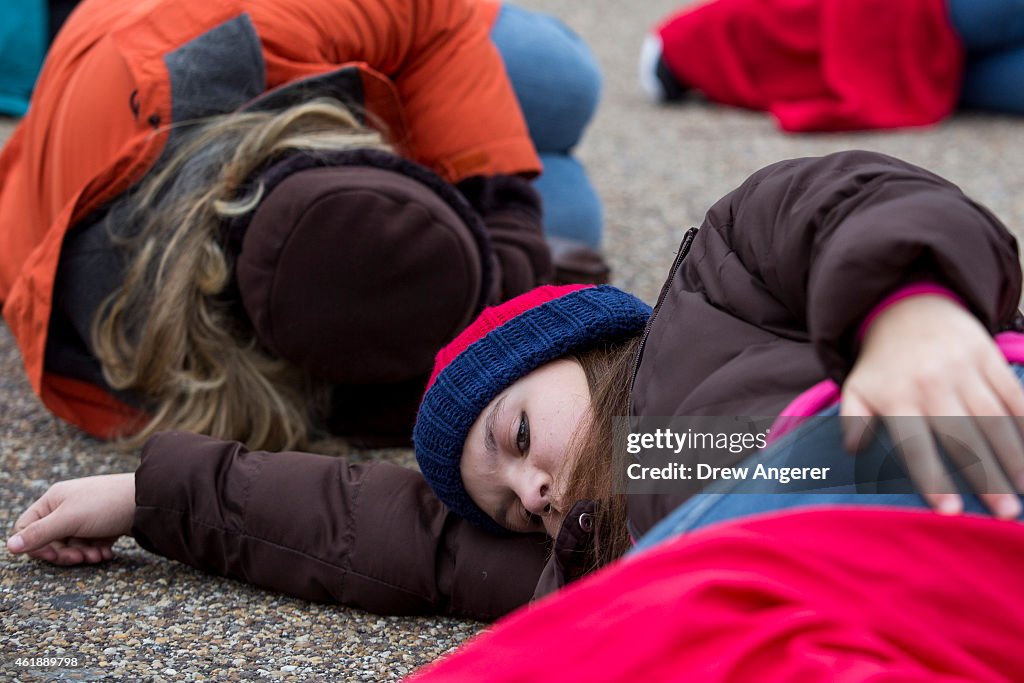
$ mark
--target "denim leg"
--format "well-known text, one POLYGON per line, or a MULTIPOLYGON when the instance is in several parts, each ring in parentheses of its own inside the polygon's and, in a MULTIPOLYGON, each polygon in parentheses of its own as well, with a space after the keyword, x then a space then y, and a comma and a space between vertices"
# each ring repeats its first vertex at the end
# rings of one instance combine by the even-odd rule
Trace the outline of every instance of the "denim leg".
POLYGON ((594 56, 582 39, 554 17, 522 9, 513 5, 504 4, 491 31, 491 38, 501 55, 535 145, 539 151, 568 153, 579 141, 585 128, 595 112, 601 89, 601 75, 594 56))
MULTIPOLYGON (((812 506, 882 506, 906 508, 928 508, 926 501, 918 493, 906 492, 912 486, 903 471, 895 472, 889 455, 890 447, 877 442, 855 456, 843 450, 837 406, 823 412, 820 416, 836 418, 807 424, 761 453, 755 454, 747 462, 755 460, 769 466, 822 466, 831 468, 830 475, 839 484, 798 493, 768 493, 770 487, 750 481, 717 483, 678 507, 639 540, 632 552, 640 552, 678 535, 717 523, 762 513, 812 506), (858 485, 847 483, 860 480, 859 473, 879 482, 867 493, 858 485)), ((978 497, 969 493, 963 495, 965 512, 988 514, 987 509, 978 497)), ((1019 380, 1024 381, 1024 368, 1016 364, 1014 370, 1019 380)))
POLYGON ((966 108, 982 109, 1017 114, 1024 114, 1024 40, 1018 47, 994 52, 970 55, 966 63, 959 105, 966 108))
POLYGON ((948 0, 950 20, 969 53, 983 52, 1017 46, 1024 46, 1024 0, 948 0))
POLYGON ((544 214, 543 219, 546 234, 580 241, 595 249, 599 247, 601 242, 603 221, 603 211, 601 203, 582 164, 572 155, 541 152, 540 157, 544 166, 544 172, 533 184, 542 197, 544 214))
MULTIPOLYGON (((849 493, 826 494, 818 493, 794 494, 771 494, 707 493, 700 494, 676 509, 656 525, 638 541, 631 552, 638 553, 653 547, 670 538, 714 524, 753 515, 790 509, 811 507, 860 506, 908 508, 927 508, 926 502, 917 494, 871 494, 849 493)), ((984 509, 977 498, 970 496, 965 501, 965 511, 983 513, 984 509)))
POLYGON ((951 22, 963 41, 968 54, 959 106, 1014 113, 1024 113, 1024 48, 1024 0, 948 0, 951 22))
POLYGON ((548 234, 582 241, 595 248, 599 245, 603 226, 601 203, 583 167, 571 154, 596 110, 601 90, 601 75, 594 56, 582 39, 553 17, 504 4, 490 34, 501 55, 527 124, 531 137, 545 167, 542 176, 535 184, 544 204, 544 227, 548 234))

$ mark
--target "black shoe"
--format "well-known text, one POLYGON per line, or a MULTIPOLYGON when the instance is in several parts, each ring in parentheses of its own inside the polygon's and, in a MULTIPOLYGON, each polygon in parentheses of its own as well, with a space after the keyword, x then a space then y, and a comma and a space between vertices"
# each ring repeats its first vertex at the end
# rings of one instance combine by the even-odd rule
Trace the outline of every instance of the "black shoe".
POLYGON ((648 35, 642 47, 639 62, 639 76, 642 87, 652 99, 658 102, 668 102, 679 101, 685 97, 690 88, 683 85, 671 71, 663 58, 661 38, 655 35, 648 35))
POLYGON ((689 89, 681 83, 672 73, 669 69, 663 58, 659 57, 656 67, 655 75, 660 83, 663 90, 663 100, 667 102, 672 102, 682 100, 686 95, 689 89))

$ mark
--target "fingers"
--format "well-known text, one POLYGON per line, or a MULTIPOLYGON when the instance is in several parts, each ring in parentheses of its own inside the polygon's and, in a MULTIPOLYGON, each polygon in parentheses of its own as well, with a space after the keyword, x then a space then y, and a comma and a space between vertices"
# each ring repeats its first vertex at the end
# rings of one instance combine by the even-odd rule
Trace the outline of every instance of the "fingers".
POLYGON ((993 428, 985 430, 987 437, 990 431, 995 432, 990 438, 998 439, 999 443, 994 445, 1010 480, 1018 491, 1024 492, 1024 444, 1019 436, 1024 433, 1024 390, 1010 367, 1001 361, 997 361, 985 367, 985 374, 994 395, 991 401, 1002 406, 993 408, 987 413, 983 407, 975 413, 980 416, 989 415, 1009 415, 1007 419, 982 420, 982 422, 995 422, 993 428), (1016 431, 1015 438, 1003 436, 1002 432, 1016 431))
POLYGON ((924 499, 941 514, 957 514, 963 511, 963 503, 952 480, 949 476, 945 465, 940 457, 927 420, 922 415, 883 418, 883 419, 911 479, 924 499))
MULTIPOLYGON (((960 475, 994 515, 1003 518, 1014 518, 1021 513, 1020 503, 1014 490, 1000 466, 999 461, 982 432, 978 421, 963 417, 931 418, 931 426, 943 445, 955 472, 960 475)), ((990 427, 996 427, 997 420, 1005 426, 1007 421, 989 417, 990 427)))
POLYGON ((53 506, 52 502, 54 498, 52 486, 44 495, 31 504, 27 510, 19 516, 14 525, 13 529, 16 534, 38 520, 50 514, 52 510, 53 506))
POLYGON ((983 370, 984 374, 996 396, 1006 408, 1006 414, 1019 418, 1018 424, 1024 428, 1024 389, 1011 368, 1003 359, 1001 355, 995 355, 986 363, 983 370))
POLYGON ((29 540, 38 534, 34 531, 30 533, 27 539, 23 532, 50 514, 51 510, 50 502, 51 498, 51 489, 28 508, 16 521, 13 528, 14 534, 7 540, 7 548, 11 553, 18 554, 32 551, 45 544, 34 544, 29 540))
POLYGON ((1021 503, 1006 473, 1024 470, 1024 448, 1015 424, 1005 415, 1005 408, 980 376, 943 391, 933 393, 927 407, 929 417, 895 418, 886 421, 893 431, 901 433, 897 442, 910 475, 926 499, 941 512, 956 513, 962 509, 962 500, 954 495, 957 490, 948 473, 947 466, 935 447, 935 440, 926 436, 927 429, 942 443, 951 467, 994 515, 1001 518, 1015 518, 1021 514, 1021 503))
POLYGON ((17 554, 26 554, 31 558, 65 566, 87 563, 96 564, 113 559, 113 545, 118 538, 93 539, 71 538, 52 538, 56 525, 51 528, 42 528, 42 522, 51 518, 45 518, 32 523, 8 540, 8 549, 17 554))
MULTIPOLYGON (((883 413, 881 417, 912 482, 928 504, 942 514, 958 514, 963 510, 963 504, 939 454, 927 420, 922 415, 908 415, 911 411, 902 409, 894 412, 905 416, 897 417, 887 416, 883 413)), ((849 387, 844 393, 840 413, 842 424, 844 449, 852 453, 858 453, 874 436, 871 429, 876 416, 881 412, 869 404, 856 389, 849 387)))
POLYGON ((987 486, 984 490, 993 491, 993 485, 997 485, 1000 492, 1024 491, 1024 447, 1017 418, 1006 412, 1010 408, 995 392, 999 390, 993 385, 978 385, 965 394, 969 413, 974 416, 974 422, 991 447, 999 466, 999 480, 987 486))
POLYGON ((50 563, 57 564, 58 560, 57 550, 51 544, 34 551, 27 553, 28 556, 34 559, 45 561, 50 563))
POLYGON ((116 539, 81 539, 74 538, 65 540, 57 540, 39 549, 27 553, 29 557, 62 566, 71 566, 81 564, 97 564, 112 560, 114 556, 112 547, 116 539))
POLYGON ((63 499, 61 484, 55 484, 40 498, 31 505, 15 522, 13 535, 7 541, 7 549, 14 554, 26 554, 30 557, 60 565, 72 565, 86 562, 95 563, 103 560, 101 545, 90 540, 69 538, 75 533, 76 523, 66 514, 62 514, 61 506, 63 499))
MULTIPOLYGON (((51 551, 53 559, 49 560, 51 563, 63 566, 71 566, 81 564, 85 561, 84 555, 79 548, 70 545, 66 542, 61 540, 52 542, 45 548, 51 551)), ((29 557, 33 557, 33 553, 29 553, 29 557)))
MULTIPOLYGON (((958 381, 928 396, 928 425, 943 446, 951 467, 966 483, 969 489, 975 492, 986 507, 997 517, 1012 518, 1020 514, 1020 504, 1012 486, 1000 466, 1000 460, 983 433, 981 424, 976 416, 980 413, 988 415, 1004 414, 1004 408, 988 388, 988 383, 979 373, 968 371, 960 372, 958 381)), ((1013 448, 1015 435, 995 429, 994 433, 1003 441, 1001 448, 1013 448)), ((989 428, 997 427, 993 418, 989 428)), ((945 463, 939 457, 938 464, 945 467, 945 463)), ((939 492, 957 490, 946 488, 939 492)))
POLYGON ((19 517, 14 526, 14 534, 6 541, 9 551, 16 554, 27 554, 31 557, 58 564, 96 563, 111 559, 113 555, 111 547, 118 538, 128 532, 134 510, 134 479, 130 472, 65 481, 54 485, 19 517))
POLYGON ((957 447, 985 449, 975 451, 982 455, 982 461, 963 470, 964 477, 986 505, 998 517, 1010 519, 1020 516, 1023 507, 1016 492, 1024 490, 1024 443, 1021 438, 1019 415, 1024 411, 1024 393, 1012 370, 1000 357, 990 362, 980 362, 977 380, 968 384, 961 391, 966 412, 975 419, 963 423, 976 427, 977 437, 961 434, 960 443, 946 444, 951 456, 955 458, 957 447), (972 438, 988 444, 989 448, 973 446, 972 438))
POLYGON ((841 427, 843 435, 843 448, 850 453, 857 453, 871 440, 874 421, 874 412, 856 391, 851 391, 844 395, 840 410, 841 427))
POLYGON ((59 513, 59 507, 50 513, 38 518, 19 528, 23 518, 31 518, 32 507, 19 519, 15 526, 16 534, 9 539, 7 543, 8 549, 13 553, 29 553, 45 546, 56 540, 70 536, 73 530, 69 528, 65 521, 59 513))
MULTIPOLYGON (((82 558, 82 562, 90 564, 98 564, 109 558, 104 558, 103 547, 93 539, 87 540, 72 538, 67 543, 68 547, 80 551, 82 558)), ((107 547, 108 552, 113 552, 107 547)))
MULTIPOLYGON (((1014 421, 1008 417, 977 416, 974 421, 984 438, 990 446, 1001 469, 1000 475, 1005 472, 1006 492, 1021 491, 1021 482, 1024 478, 1024 445, 1022 445, 1020 434, 1014 421)), ((986 488, 991 491, 991 486, 986 488)))

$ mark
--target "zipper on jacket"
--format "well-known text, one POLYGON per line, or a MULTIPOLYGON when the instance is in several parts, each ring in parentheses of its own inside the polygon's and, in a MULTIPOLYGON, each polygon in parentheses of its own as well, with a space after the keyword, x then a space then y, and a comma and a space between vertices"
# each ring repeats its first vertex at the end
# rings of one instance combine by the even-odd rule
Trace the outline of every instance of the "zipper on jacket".
POLYGON ((681 242, 670 271, 669 277, 663 285, 652 313, 645 327, 636 355, 629 388, 629 398, 627 415, 625 417, 629 418, 632 414, 633 391, 641 360, 648 337, 665 298, 676 276, 681 265, 687 256, 699 229, 691 226, 686 232, 681 242))

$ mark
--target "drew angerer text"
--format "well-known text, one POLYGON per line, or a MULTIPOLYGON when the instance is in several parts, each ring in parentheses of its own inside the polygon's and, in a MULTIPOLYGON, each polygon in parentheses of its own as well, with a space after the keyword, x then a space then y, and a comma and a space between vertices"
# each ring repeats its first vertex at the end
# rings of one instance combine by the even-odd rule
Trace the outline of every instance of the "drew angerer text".
POLYGON ((711 481, 725 479, 735 480, 758 479, 772 480, 784 484, 799 480, 822 480, 827 478, 830 467, 771 467, 759 463, 755 466, 716 467, 701 463, 690 465, 674 463, 660 467, 645 467, 636 462, 627 466, 627 476, 633 480, 698 480, 711 481))

